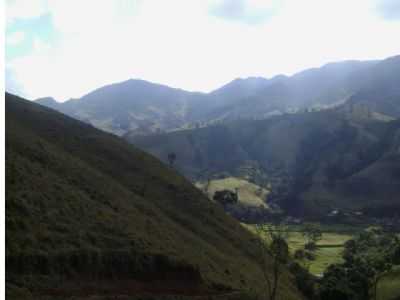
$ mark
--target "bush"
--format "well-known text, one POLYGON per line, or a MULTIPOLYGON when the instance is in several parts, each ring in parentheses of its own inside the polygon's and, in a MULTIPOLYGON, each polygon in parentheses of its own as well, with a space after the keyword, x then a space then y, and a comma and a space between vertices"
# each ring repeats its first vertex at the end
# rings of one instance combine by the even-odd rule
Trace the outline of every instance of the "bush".
POLYGON ((223 190, 219 191, 216 191, 213 197, 214 200, 219 203, 223 205, 232 204, 234 204, 238 202, 238 198, 237 194, 229 190, 223 190))
POLYGON ((294 262, 289 265, 289 269, 292 274, 294 275, 298 289, 309 299, 313 299, 315 295, 315 280, 313 276, 304 268, 298 263, 294 262))
POLYGON ((305 258, 305 254, 306 255, 304 250, 303 249, 299 249, 295 251, 294 256, 295 259, 302 260, 305 258))
POLYGON ((316 255, 312 252, 308 251, 305 251, 305 258, 309 260, 314 261, 316 259, 316 255))
POLYGON ((309 242, 305 244, 304 248, 307 250, 311 251, 315 251, 317 248, 317 247, 316 243, 312 242, 309 242))

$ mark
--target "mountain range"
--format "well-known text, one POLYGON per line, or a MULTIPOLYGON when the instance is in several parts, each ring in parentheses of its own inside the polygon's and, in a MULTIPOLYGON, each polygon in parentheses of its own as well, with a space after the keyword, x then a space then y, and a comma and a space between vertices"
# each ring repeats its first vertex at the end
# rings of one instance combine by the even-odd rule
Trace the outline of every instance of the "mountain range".
MULTIPOLYGON (((310 108, 293 113, 288 113, 254 121, 249 117, 242 120, 232 120, 203 128, 146 136, 125 135, 128 140, 141 148, 166 161, 168 153, 174 152, 177 157, 177 166, 184 175, 195 181, 209 179, 224 173, 233 176, 249 178, 257 184, 272 189, 268 201, 279 205, 292 214, 313 217, 327 216, 331 211, 339 209, 350 212, 359 212, 376 216, 394 215, 399 211, 400 177, 399 111, 400 105, 400 57, 393 57, 366 68, 363 75, 353 73, 352 85, 361 87, 344 102, 322 110, 310 108)), ((253 105, 237 107, 252 110, 257 107, 253 98, 253 105)), ((314 74, 315 70, 298 76, 303 78, 314 74)), ((280 94, 285 92, 284 86, 277 90, 280 94)), ((326 67, 340 67, 334 64, 326 67)))
POLYGON ((79 99, 58 103, 50 99, 39 99, 39 103, 52 107, 107 131, 123 135, 125 139, 166 162, 169 152, 177 155, 176 167, 188 178, 195 181, 208 179, 222 173, 249 179, 270 190, 268 202, 278 204, 289 213, 312 216, 326 216, 331 210, 341 209, 380 215, 395 212, 392 208, 400 206, 395 195, 399 194, 399 168, 398 119, 400 115, 400 55, 380 61, 347 61, 327 64, 320 68, 309 69, 289 77, 281 75, 268 79, 257 77, 237 79, 210 93, 194 93, 136 80, 132 80, 101 88, 79 99))
MULTIPOLYGON (((203 188, 209 185, 211 179, 224 179, 252 187, 253 193, 259 196, 256 209, 278 211, 287 215, 304 217, 308 220, 326 220, 337 213, 370 218, 398 217, 400 204, 400 55, 380 61, 347 61, 334 63, 288 76, 280 75, 269 79, 258 77, 237 79, 209 93, 190 92, 140 80, 129 80, 100 88, 80 98, 60 103, 51 98, 41 98, 34 102, 6 93, 6 273, 7 297, 14 299, 93 296, 104 294, 117 297, 123 295, 135 297, 141 293, 153 295, 168 294, 207 297, 214 295, 230 296, 238 293, 259 294, 264 286, 254 235, 237 221, 224 212, 223 206, 210 200, 196 185, 203 188)), ((285 269, 279 288, 284 299, 302 299, 292 274, 285 269)), ((267 275, 272 271, 269 265, 266 270, 267 275)))
MULTIPOLYGON (((100 88, 78 99, 73 99, 60 103, 51 98, 36 99, 37 103, 50 107, 106 131, 119 135, 131 136, 173 131, 180 129, 202 127, 224 121, 243 119, 263 119, 276 115, 295 112, 306 109, 318 110, 335 106, 350 100, 357 102, 363 102, 372 107, 374 111, 396 118, 400 112, 392 109, 391 100, 398 92, 396 81, 399 71, 400 55, 381 61, 346 61, 327 64, 320 68, 308 69, 289 77, 281 75, 268 79, 257 77, 251 77, 244 79, 236 79, 220 88, 209 93, 190 92, 144 81, 132 79, 100 88), (394 82, 386 92, 384 101, 380 99, 381 95, 376 95, 377 91, 369 91, 370 87, 380 81, 387 82, 386 77, 391 77, 394 82), (369 99, 362 95, 369 94, 369 99)), ((381 86, 377 89, 385 89, 389 86, 381 86)))

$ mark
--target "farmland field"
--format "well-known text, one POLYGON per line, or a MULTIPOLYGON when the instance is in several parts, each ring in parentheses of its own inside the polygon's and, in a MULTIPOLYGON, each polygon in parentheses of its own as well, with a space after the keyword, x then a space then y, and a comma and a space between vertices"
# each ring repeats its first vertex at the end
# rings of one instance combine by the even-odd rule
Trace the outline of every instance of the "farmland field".
MULTIPOLYGON (((330 264, 343 262, 341 257, 344 243, 353 237, 351 234, 346 232, 333 232, 333 227, 328 230, 323 232, 322 237, 317 243, 317 249, 315 252, 315 260, 311 261, 301 261, 302 264, 307 267, 312 274, 317 275, 321 275, 330 264)), ((296 226, 289 226, 290 233, 288 238, 290 251, 293 255, 296 250, 304 248, 306 241, 301 232, 301 226, 294 225, 296 226)), ((253 231, 254 230, 252 225, 243 225, 253 231)), ((321 227, 322 231, 328 228, 321 227)))
MULTIPOLYGON (((322 235, 322 239, 317 243, 317 250, 315 251, 316 257, 315 261, 309 261, 309 269, 312 274, 318 275, 322 274, 325 269, 331 264, 336 263, 340 263, 342 260, 341 256, 343 248, 344 243, 352 237, 351 235, 343 233, 324 232, 322 235)), ((292 253, 299 249, 303 248, 306 242, 305 238, 303 237, 301 232, 291 232, 289 236, 289 246, 292 253)))

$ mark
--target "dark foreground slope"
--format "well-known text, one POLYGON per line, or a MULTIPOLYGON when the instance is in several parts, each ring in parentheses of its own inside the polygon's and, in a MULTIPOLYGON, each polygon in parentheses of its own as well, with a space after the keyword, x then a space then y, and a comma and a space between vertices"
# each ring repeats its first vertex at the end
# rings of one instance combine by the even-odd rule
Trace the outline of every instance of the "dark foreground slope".
POLYGON ((226 172, 235 176, 250 176, 253 181, 272 189, 269 201, 276 201, 288 211, 292 213, 322 216, 337 208, 353 211, 362 210, 376 214, 388 213, 393 215, 400 212, 400 203, 398 197, 400 193, 400 121, 385 122, 375 118, 375 113, 360 105, 347 105, 334 110, 286 115, 272 118, 267 120, 234 122, 200 129, 130 139, 134 144, 164 160, 169 152, 175 152, 177 156, 176 165, 188 178, 204 179, 215 174, 226 172))
MULTIPOLYGON (((107 293, 114 295, 134 295, 141 291, 163 294, 185 293, 204 294, 220 291, 259 289, 262 275, 257 265, 252 235, 208 200, 186 180, 152 157, 134 148, 115 136, 103 132, 52 110, 6 93, 6 272, 7 292, 10 298, 28 298, 36 295, 75 296, 87 297, 107 293)), ((287 275, 281 289, 287 299, 299 299, 287 275)))

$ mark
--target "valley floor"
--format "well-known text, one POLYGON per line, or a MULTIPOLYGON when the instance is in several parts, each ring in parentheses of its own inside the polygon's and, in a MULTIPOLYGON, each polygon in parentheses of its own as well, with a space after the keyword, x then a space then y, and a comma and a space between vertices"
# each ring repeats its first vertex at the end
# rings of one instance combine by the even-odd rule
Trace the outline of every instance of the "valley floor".
MULTIPOLYGON (((308 260, 304 260, 298 261, 304 266, 314 275, 321 276, 327 267, 332 264, 342 262, 342 254, 344 243, 352 238, 353 235, 362 228, 349 228, 345 225, 339 225, 320 226, 323 232, 322 237, 317 243, 317 248, 315 252, 315 260, 310 261, 308 260)), ((289 225, 289 235, 288 239, 290 252, 294 254, 296 250, 303 249, 306 242, 306 240, 302 234, 302 230, 300 225, 289 225)), ((253 225, 243 225, 252 230, 253 225)))

